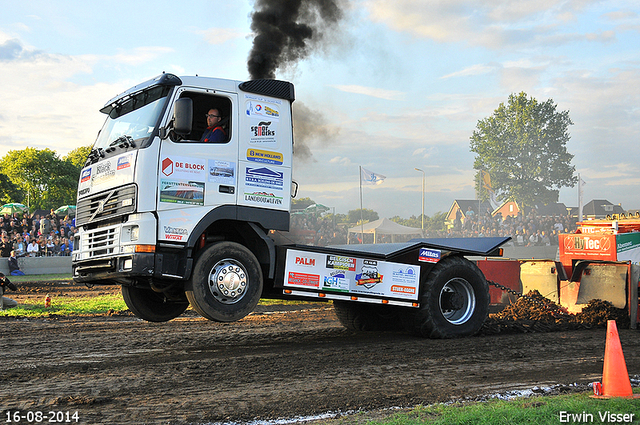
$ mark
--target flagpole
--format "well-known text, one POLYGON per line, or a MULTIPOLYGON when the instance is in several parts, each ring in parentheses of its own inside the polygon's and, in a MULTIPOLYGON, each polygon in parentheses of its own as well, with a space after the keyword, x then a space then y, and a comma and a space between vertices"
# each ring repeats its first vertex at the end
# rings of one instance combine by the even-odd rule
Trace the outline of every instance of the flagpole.
POLYGON ((362 190, 362 168, 363 167, 359 166, 359 179, 360 183, 359 188, 360 186, 360 195, 361 225, 361 244, 365 243, 364 242, 363 218, 363 211, 362 190))
POLYGON ((578 215, 578 221, 581 222, 582 220, 583 213, 582 188, 582 180, 579 172, 578 174, 578 202, 579 206, 578 215))

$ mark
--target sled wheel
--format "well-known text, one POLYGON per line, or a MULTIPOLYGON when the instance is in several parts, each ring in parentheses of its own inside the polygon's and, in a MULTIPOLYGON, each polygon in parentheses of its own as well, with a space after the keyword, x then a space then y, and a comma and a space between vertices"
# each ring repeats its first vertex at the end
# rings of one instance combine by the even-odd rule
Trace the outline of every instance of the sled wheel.
POLYGON ((345 328, 355 331, 389 331, 401 328, 396 308, 379 305, 365 304, 347 301, 333 301, 334 309, 340 322, 345 328))
POLYGON ((227 322, 239 320, 253 311, 261 296, 263 284, 262 273, 259 262, 253 253, 243 246, 234 242, 220 242, 206 247, 196 261, 190 282, 187 286, 186 295, 193 308, 205 318, 216 321, 227 322))
POLYGON ((183 302, 167 301, 163 294, 155 292, 150 289, 122 285, 122 294, 125 302, 129 309, 138 317, 144 320, 152 322, 163 322, 171 320, 182 314, 189 306, 189 302, 183 302))
POLYGON ((403 316, 405 326, 412 332, 422 337, 437 338, 450 338, 470 336, 478 332, 482 326, 488 314, 490 297, 485 277, 476 265, 463 257, 454 256, 445 258, 435 266, 422 285, 420 299, 421 307, 417 310, 409 310, 403 316))

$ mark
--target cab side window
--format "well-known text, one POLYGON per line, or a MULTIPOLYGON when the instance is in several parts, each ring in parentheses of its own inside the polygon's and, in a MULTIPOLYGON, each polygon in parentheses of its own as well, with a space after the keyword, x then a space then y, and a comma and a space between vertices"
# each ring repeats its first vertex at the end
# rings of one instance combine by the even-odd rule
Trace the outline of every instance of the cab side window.
POLYGON ((186 92, 181 95, 181 98, 187 97, 192 99, 193 103, 193 113, 192 132, 185 138, 184 142, 217 143, 226 143, 230 140, 231 128, 231 102, 227 97, 200 93, 186 92))

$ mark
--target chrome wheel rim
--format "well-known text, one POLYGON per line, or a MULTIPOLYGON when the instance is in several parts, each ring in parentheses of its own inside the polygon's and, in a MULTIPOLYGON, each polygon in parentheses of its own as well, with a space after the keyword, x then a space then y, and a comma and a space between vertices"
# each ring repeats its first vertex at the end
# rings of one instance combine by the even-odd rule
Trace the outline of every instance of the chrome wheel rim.
POLYGON ((245 296, 248 284, 247 279, 247 272, 242 264, 233 259, 223 259, 214 265, 209 275, 208 283, 210 292, 217 301, 223 304, 234 304, 238 302, 245 296))
POLYGON ((450 323, 454 325, 458 325, 466 323, 472 316, 475 310, 476 302, 475 294, 471 285, 467 280, 460 278, 455 278, 450 280, 445 284, 440 292, 439 301, 440 310, 444 318, 450 323))

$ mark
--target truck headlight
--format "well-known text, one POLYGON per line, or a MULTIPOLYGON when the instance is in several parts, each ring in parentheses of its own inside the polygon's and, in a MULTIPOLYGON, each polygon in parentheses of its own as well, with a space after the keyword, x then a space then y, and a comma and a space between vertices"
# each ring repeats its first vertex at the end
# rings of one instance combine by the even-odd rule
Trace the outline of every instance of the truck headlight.
POLYGON ((137 241, 139 238, 139 226, 137 225, 130 225, 132 226, 127 226, 123 227, 121 235, 121 241, 124 242, 130 242, 137 241))

